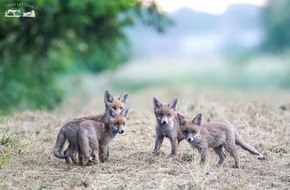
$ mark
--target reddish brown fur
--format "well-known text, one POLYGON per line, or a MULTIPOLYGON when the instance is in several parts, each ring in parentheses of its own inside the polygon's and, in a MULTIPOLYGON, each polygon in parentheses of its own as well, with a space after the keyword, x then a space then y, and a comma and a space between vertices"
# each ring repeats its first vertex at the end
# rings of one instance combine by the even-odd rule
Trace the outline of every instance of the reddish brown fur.
POLYGON ((78 131, 79 159, 81 165, 96 163, 97 164, 99 163, 99 159, 103 162, 107 161, 109 156, 108 147, 110 142, 113 140, 117 133, 121 134, 124 133, 124 129, 127 117, 128 112, 128 108, 123 109, 119 114, 110 108, 107 113, 104 117, 104 122, 99 122, 91 120, 86 120, 81 123, 78 131))
MULTIPOLYGON (((97 114, 99 115, 82 117, 73 119, 65 124, 60 130, 58 134, 54 149, 54 155, 59 158, 64 159, 66 159, 66 162, 69 163, 73 162, 76 163, 76 155, 78 151, 77 148, 77 133, 80 123, 86 120, 101 121, 104 115, 105 114, 97 114), (65 151, 64 152, 64 156, 61 152, 63 147, 66 140, 68 140, 69 144, 65 151)), ((118 98, 113 97, 109 92, 110 91, 105 91, 104 96, 104 101, 106 109, 106 111, 110 108, 112 108, 118 112, 122 112, 120 111, 125 107, 126 101, 127 103, 128 94, 126 93, 121 94, 118 98)))
POLYGON ((170 156, 176 156, 178 152, 178 145, 184 138, 178 125, 176 118, 176 112, 175 114, 178 99, 176 99, 172 100, 169 104, 162 104, 157 98, 153 98, 154 110, 157 122, 156 129, 156 139, 155 144, 154 153, 158 153, 159 152, 164 139, 164 137, 169 138, 171 145, 171 151, 170 156))
POLYGON ((218 122, 214 123, 210 123, 201 125, 202 114, 198 114, 193 120, 189 120, 178 114, 178 119, 180 127, 188 142, 194 147, 198 149, 201 155, 201 162, 207 162, 208 158, 208 149, 213 148, 216 153, 219 157, 219 161, 216 166, 219 166, 223 164, 225 157, 223 150, 223 148, 234 158, 235 162, 235 167, 240 168, 240 162, 237 150, 235 144, 239 145, 244 149, 257 156, 261 159, 265 157, 254 148, 248 144, 245 143, 239 135, 235 132, 233 128, 229 125, 225 123, 218 122))

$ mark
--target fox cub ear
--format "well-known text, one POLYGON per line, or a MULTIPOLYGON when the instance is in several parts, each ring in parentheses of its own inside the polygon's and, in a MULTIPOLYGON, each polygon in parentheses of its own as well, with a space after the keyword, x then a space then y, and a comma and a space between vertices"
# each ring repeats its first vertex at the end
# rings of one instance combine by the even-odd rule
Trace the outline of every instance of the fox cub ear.
POLYGON ((127 118, 129 109, 128 107, 126 108, 125 108, 120 112, 122 113, 120 113, 122 117, 127 118))
POLYGON ((162 104, 161 103, 158 99, 154 97, 153 100, 154 109, 156 109, 161 108, 162 104))
POLYGON ((196 115, 192 121, 193 124, 200 126, 201 124, 202 118, 202 114, 198 113, 200 114, 196 115))
POLYGON ((129 93, 125 92, 121 94, 118 99, 125 104, 127 103, 128 95, 128 94, 129 93))
POLYGON ((114 98, 110 93, 108 90, 106 90, 104 96, 104 101, 105 105, 107 103, 112 103, 114 98))
POLYGON ((108 112, 110 117, 116 117, 116 112, 113 108, 109 108, 108 112))
POLYGON ((179 125, 185 125, 185 120, 183 116, 178 113, 177 112, 178 120, 179 125))
POLYGON ((177 106, 178 99, 176 98, 169 103, 169 107, 175 111, 177 106))

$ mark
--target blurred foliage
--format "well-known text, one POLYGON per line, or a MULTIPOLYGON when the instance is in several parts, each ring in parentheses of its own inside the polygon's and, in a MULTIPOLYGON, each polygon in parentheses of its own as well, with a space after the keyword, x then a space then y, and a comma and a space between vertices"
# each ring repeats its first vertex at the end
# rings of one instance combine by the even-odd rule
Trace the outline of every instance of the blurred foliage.
POLYGON ((72 0, 53 0, 49 1, 37 0, 25 1, 25 6, 19 6, 18 2, 6 0, 0 4, 5 6, 5 10, 12 9, 20 9, 21 12, 25 12, 35 10, 36 18, 12 17, 4 17, 4 12, 1 14, 0 29, 0 113, 6 113, 17 109, 28 108, 52 108, 60 102, 63 96, 63 92, 56 87, 57 77, 72 70, 89 70, 94 72, 98 72, 106 69, 115 68, 126 60, 128 56, 128 45, 123 30, 126 26, 131 26, 140 21, 147 25, 152 27, 161 33, 171 23, 163 14, 159 13, 154 1, 144 6, 142 1, 130 0, 109 1, 103 0, 86 0, 82 1, 72 0))
POLYGON ((290 1, 288 0, 273 0, 272 2, 271 0, 269 6, 265 9, 264 14, 264 21, 266 32, 266 42, 265 46, 267 50, 277 53, 287 51, 290 49, 290 10, 290 1))
POLYGON ((266 8, 264 12, 264 22, 266 38, 264 46, 264 50, 272 53, 279 54, 279 57, 285 57, 286 61, 285 65, 285 69, 288 74, 285 75, 284 78, 280 84, 281 87, 290 89, 290 59, 289 55, 290 51, 290 10, 290 0, 271 0, 266 8))

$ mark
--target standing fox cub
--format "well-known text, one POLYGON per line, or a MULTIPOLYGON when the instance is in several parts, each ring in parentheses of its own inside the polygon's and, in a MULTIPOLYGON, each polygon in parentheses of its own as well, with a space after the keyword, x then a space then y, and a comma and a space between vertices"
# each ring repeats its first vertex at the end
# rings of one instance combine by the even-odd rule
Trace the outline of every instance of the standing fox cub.
POLYGON ((248 151, 252 154, 258 156, 259 159, 265 159, 265 157, 254 148, 250 145, 244 142, 240 136, 228 124, 224 123, 210 123, 201 125, 202 116, 203 115, 199 114, 192 120, 185 119, 182 115, 178 114, 177 113, 179 125, 184 135, 191 146, 197 148, 201 155, 201 161, 206 162, 208 158, 208 154, 209 148, 213 148, 216 153, 219 157, 219 160, 216 166, 220 166, 224 163, 225 155, 223 151, 223 146, 228 153, 234 158, 235 162, 235 167, 240 168, 240 163, 238 153, 236 148, 236 144, 240 146, 244 149, 248 151))
POLYGON ((102 117, 103 117, 107 110, 111 108, 115 110, 115 111, 119 113, 124 108, 127 101, 128 96, 127 92, 120 95, 120 97, 116 98, 112 96, 109 92, 110 91, 105 91, 104 97, 104 101, 106 109, 105 113, 97 115, 91 116, 86 117, 76 118, 66 123, 60 130, 58 134, 54 149, 54 155, 58 158, 62 159, 66 159, 66 163, 72 163, 72 162, 76 163, 76 155, 78 151, 77 137, 77 133, 80 123, 86 120, 102 121, 102 117), (68 140, 69 144, 63 154, 62 150, 66 140, 68 140))
POLYGON ((86 120, 81 123, 78 130, 78 150, 80 165, 90 165, 93 163, 99 164, 99 158, 103 162, 107 161, 109 154, 108 149, 109 143, 113 140, 117 133, 122 134, 124 133, 124 129, 128 113, 128 108, 123 109, 119 114, 114 109, 110 108, 106 113, 103 118, 103 122, 99 122, 92 120, 86 120))
POLYGON ((175 112, 176 110, 178 99, 176 98, 173 100, 168 104, 162 104, 158 99, 154 97, 153 99, 154 111, 156 118, 157 122, 156 129, 156 140, 155 145, 154 152, 157 153, 159 152, 165 136, 166 137, 169 138, 171 145, 171 151, 170 156, 176 156, 178 152, 178 145, 184 138, 184 137, 179 126, 178 125, 176 116, 177 117, 175 112))

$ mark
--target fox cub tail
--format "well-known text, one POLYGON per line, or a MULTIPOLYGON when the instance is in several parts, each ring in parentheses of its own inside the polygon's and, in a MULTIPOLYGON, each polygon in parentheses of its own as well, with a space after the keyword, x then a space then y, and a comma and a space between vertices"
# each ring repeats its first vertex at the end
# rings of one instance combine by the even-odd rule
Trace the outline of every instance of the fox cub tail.
POLYGON ((257 156, 258 159, 263 160, 265 159, 265 156, 263 155, 255 149, 255 148, 243 141, 241 137, 235 132, 235 143, 252 154, 257 156))
POLYGON ((61 152, 66 139, 64 135, 64 131, 62 130, 60 130, 59 134, 58 134, 54 149, 54 154, 57 158, 64 159, 65 157, 61 152))

